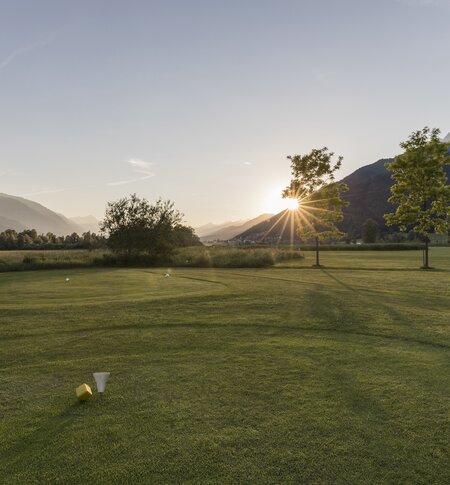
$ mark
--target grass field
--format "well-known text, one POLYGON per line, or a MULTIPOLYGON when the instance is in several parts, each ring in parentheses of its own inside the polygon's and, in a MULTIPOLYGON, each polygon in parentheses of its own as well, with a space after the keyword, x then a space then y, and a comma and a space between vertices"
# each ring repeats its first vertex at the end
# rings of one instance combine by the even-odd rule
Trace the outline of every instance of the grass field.
POLYGON ((268 269, 175 269, 164 279, 167 269, 75 269, 0 274, 0 483, 200 484, 401 483, 445 484, 450 482, 450 248, 432 248, 431 264, 439 269, 426 272, 417 269, 421 262, 421 252, 326 252, 322 256, 323 269, 312 269, 313 255, 268 269), (94 386, 92 371, 111 371, 105 394, 80 405, 75 399, 74 388, 84 382, 94 386))

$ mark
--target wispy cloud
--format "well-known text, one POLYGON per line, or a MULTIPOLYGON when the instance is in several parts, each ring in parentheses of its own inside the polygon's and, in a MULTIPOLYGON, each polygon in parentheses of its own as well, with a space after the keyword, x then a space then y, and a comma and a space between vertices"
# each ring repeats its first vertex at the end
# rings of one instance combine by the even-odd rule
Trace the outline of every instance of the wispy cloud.
POLYGON ((132 166, 133 172, 140 175, 139 177, 135 177, 131 179, 127 179, 118 181, 108 182, 107 185, 113 187, 141 181, 154 177, 155 175, 150 169, 154 163, 144 161, 140 159, 132 158, 126 161, 126 163, 132 166))
POLYGON ((31 44, 14 49, 11 53, 1 60, 0 61, 0 70, 3 70, 5 68, 18 57, 27 53, 46 46, 54 39, 51 37, 31 44))
MULTIPOLYGON (((139 175, 139 176, 127 179, 109 182, 105 184, 108 186, 114 187, 142 181, 154 177, 155 175, 150 169, 154 163, 144 161, 136 158, 131 158, 125 162, 131 167, 133 173, 139 175)), ((21 195, 25 197, 40 195, 58 193, 76 189, 73 187, 71 188, 67 188, 49 189, 31 192, 21 195)), ((9 170, 0 173, 0 177, 9 174, 9 170)), ((83 186, 83 189, 96 188, 96 186, 83 186)))
POLYGON ((248 166, 252 165, 252 162, 247 161, 243 163, 245 164, 244 165, 248 166))
POLYGON ((144 161, 140 159, 131 158, 126 162, 129 164, 137 170, 139 170, 148 171, 149 169, 153 164, 149 162, 144 161))

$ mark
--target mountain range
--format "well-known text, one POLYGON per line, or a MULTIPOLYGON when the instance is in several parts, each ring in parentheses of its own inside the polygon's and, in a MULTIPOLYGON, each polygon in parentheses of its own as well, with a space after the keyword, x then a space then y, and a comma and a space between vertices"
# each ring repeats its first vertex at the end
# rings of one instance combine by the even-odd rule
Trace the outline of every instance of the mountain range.
POLYGON ((89 232, 98 234, 100 230, 99 227, 100 221, 92 215, 87 215, 89 216, 79 217, 71 217, 70 220, 71 221, 81 227, 83 231, 84 232, 91 231, 89 232))
POLYGON ((266 213, 252 219, 244 221, 238 221, 225 223, 220 225, 210 224, 196 228, 196 232, 202 242, 223 241, 229 240, 246 231, 252 227, 269 218, 273 215, 266 213))
POLYGON ((98 231, 98 222, 91 215, 87 218, 78 218, 70 219, 49 209, 38 203, 21 197, 0 193, 0 232, 9 229, 14 229, 17 231, 21 231, 25 229, 35 229, 39 233, 46 233, 51 232, 57 235, 66 235, 75 232, 79 234, 91 229, 87 227, 94 227, 94 220, 98 231))

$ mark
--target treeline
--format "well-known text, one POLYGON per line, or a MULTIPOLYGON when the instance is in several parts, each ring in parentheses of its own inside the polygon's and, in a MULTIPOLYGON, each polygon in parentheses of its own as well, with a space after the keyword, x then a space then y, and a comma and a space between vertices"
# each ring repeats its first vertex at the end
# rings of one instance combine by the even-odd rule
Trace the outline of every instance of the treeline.
POLYGON ((26 230, 19 232, 13 229, 9 229, 0 233, 0 250, 7 250, 47 249, 95 249, 106 248, 107 244, 106 238, 102 235, 96 234, 88 231, 80 235, 74 232, 70 235, 62 236, 58 236, 50 232, 44 234, 40 234, 34 229, 26 230))
MULTIPOLYGON (((99 249, 106 249, 111 246, 108 238, 101 234, 97 234, 89 231, 85 232, 80 235, 75 232, 69 235, 63 236, 57 236, 50 232, 44 234, 40 234, 34 229, 18 232, 13 229, 9 229, 0 233, 0 250, 25 250, 54 249, 86 249, 90 250, 99 249)), ((200 245, 202 244, 192 228, 180 225, 172 229, 170 240, 172 247, 183 247, 200 245)))

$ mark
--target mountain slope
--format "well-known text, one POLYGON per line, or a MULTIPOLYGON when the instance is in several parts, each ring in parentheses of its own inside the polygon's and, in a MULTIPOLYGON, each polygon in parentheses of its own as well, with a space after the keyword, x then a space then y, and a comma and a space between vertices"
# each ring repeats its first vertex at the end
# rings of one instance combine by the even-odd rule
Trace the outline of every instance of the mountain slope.
POLYGON ((19 231, 25 229, 35 229, 39 233, 43 233, 52 232, 58 235, 65 235, 75 232, 82 233, 82 228, 62 215, 48 209, 40 204, 24 198, 5 194, 0 194, 0 225, 2 228, 5 224, 9 226, 2 229, 15 229, 19 231))
POLYGON ((17 231, 21 231, 27 228, 24 225, 17 221, 3 216, 0 216, 0 232, 2 232, 9 229, 14 229, 17 231))
POLYGON ((260 222, 234 237, 233 240, 243 242, 247 241, 252 242, 279 243, 277 242, 298 242, 299 238, 295 226, 295 220, 294 211, 290 211, 286 209, 260 222))
POLYGON ((231 239, 241 233, 272 216, 272 214, 262 214, 262 215, 247 221, 233 225, 228 225, 214 232, 199 238, 203 241, 225 241, 231 239))
POLYGON ((237 226, 242 224, 247 221, 230 221, 220 224, 209 223, 195 228, 196 234, 201 238, 218 232, 221 230, 231 226, 237 226))
POLYGON ((71 217, 69 220, 76 224, 80 227, 82 228, 82 230, 86 232, 89 231, 93 233, 97 233, 101 232, 99 227, 100 221, 95 218, 94 216, 90 215, 87 216, 75 217, 71 217))
POLYGON ((379 225, 382 231, 387 230, 384 218, 384 214, 394 211, 394 206, 387 201, 390 196, 390 190, 393 183, 390 174, 384 164, 393 161, 393 159, 381 159, 374 163, 360 168, 342 180, 350 188, 343 198, 349 202, 349 206, 343 209, 344 219, 340 226, 341 229, 353 237, 360 237, 362 226, 366 220, 370 218, 376 221, 379 225))
MULTIPOLYGON (((384 219, 384 214, 391 212, 396 208, 386 200, 391 196, 391 189, 393 182, 390 173, 385 166, 385 163, 393 161, 392 157, 391 159, 382 159, 370 165, 362 167, 343 179, 342 181, 348 184, 349 190, 343 197, 349 202, 349 206, 344 209, 344 219, 340 226, 341 229, 352 237, 359 237, 361 234, 362 226, 366 220, 370 218, 376 221, 379 225, 381 231, 389 231, 384 219)), ((446 165, 445 171, 450 181, 450 166, 446 165)))

